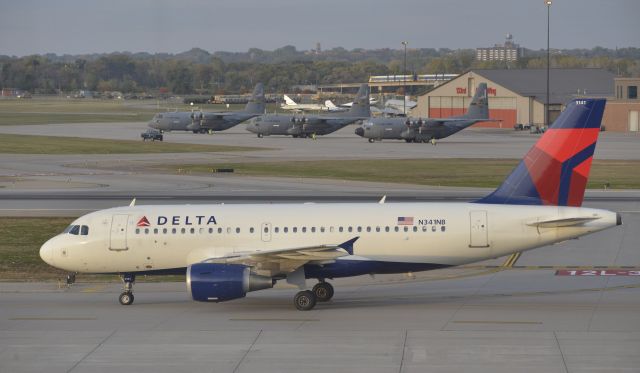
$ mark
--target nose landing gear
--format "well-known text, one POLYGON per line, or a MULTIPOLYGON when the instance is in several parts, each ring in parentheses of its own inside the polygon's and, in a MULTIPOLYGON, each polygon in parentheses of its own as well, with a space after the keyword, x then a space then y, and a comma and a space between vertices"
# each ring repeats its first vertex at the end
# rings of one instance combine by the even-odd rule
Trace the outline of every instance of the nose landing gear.
POLYGON ((132 290, 133 285, 135 282, 135 274, 125 274, 121 277, 124 283, 124 290, 119 297, 119 301, 121 305, 131 305, 134 301, 134 296, 132 290))

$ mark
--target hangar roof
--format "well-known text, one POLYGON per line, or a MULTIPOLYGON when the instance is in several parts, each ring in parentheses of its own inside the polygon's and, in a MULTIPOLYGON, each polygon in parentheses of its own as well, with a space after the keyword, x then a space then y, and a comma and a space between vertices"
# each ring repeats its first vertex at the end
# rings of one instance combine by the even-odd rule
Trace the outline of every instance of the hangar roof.
MULTIPOLYGON (((570 68, 566 69, 550 69, 550 104, 564 104, 576 96, 601 97, 610 97, 614 95, 614 74, 599 68, 570 68)), ((546 94, 546 69, 475 69, 470 71, 498 84, 523 96, 528 97, 534 96, 536 101, 544 102, 546 94)))

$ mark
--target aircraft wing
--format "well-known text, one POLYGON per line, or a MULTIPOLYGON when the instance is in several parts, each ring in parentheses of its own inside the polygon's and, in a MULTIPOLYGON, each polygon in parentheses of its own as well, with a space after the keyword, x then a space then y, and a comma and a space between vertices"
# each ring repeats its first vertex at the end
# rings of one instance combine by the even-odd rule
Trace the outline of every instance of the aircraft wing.
POLYGON ((436 118, 423 120, 424 122, 423 127, 428 128, 433 128, 445 126, 448 123, 471 122, 484 122, 501 121, 496 119, 472 119, 466 118, 468 119, 458 118, 436 118))
POLYGON ((306 123, 311 124, 322 124, 326 123, 330 121, 336 121, 348 119, 355 121, 369 119, 369 117, 346 117, 344 116, 340 117, 324 116, 320 116, 318 117, 311 117, 306 119, 306 123))
POLYGON ((206 263, 241 264, 252 267, 258 274, 272 276, 289 273, 310 262, 331 263, 339 257, 353 255, 353 245, 360 237, 356 237, 341 244, 329 244, 303 247, 287 248, 264 251, 258 251, 236 252, 230 255, 224 257, 207 259, 202 262, 206 263))
POLYGON ((222 119, 227 116, 233 115, 235 113, 233 112, 213 112, 211 113, 204 113, 204 118, 207 119, 222 119))

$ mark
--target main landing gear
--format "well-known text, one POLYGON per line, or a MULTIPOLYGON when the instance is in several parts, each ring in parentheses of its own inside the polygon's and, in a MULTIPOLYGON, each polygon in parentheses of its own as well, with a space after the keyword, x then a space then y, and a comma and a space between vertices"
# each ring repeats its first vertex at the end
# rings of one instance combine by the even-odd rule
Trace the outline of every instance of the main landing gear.
POLYGON ((334 289, 331 284, 322 280, 317 284, 310 290, 301 291, 296 294, 294 298, 294 304, 297 309, 301 311, 306 311, 310 310, 314 308, 317 302, 324 302, 328 301, 333 297, 334 293, 334 289))
POLYGON ((125 274, 121 277, 124 283, 124 290, 119 297, 119 301, 121 305, 131 305, 134 301, 134 296, 132 290, 133 285, 135 282, 135 274, 125 274))

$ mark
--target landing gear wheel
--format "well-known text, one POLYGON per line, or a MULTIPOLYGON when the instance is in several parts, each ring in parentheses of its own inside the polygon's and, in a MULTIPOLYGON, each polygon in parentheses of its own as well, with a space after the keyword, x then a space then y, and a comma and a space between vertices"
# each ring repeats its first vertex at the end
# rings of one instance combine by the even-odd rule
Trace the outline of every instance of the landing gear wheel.
POLYGON ((318 302, 324 302, 328 301, 332 298, 334 294, 334 290, 333 286, 329 283, 325 282, 320 282, 313 287, 312 291, 316 297, 318 302))
POLYGON ((368 141, 370 143, 374 143, 375 141, 375 139, 371 138, 369 138, 368 141))
POLYGON ((262 133, 258 133, 257 136, 259 138, 263 138, 263 134, 262 133))
POLYGON ((431 144, 435 146, 436 144, 436 139, 434 138, 431 139, 431 144))
POLYGON ((74 273, 70 273, 67 275, 66 282, 67 286, 69 286, 75 283, 76 279, 76 274, 74 273))
POLYGON ((124 291, 126 292, 121 293, 119 297, 119 301, 121 305, 131 305, 134 301, 134 297, 133 293, 124 291))
POLYGON ((312 291, 307 290, 305 291, 301 291, 296 294, 294 298, 294 304, 297 309, 301 311, 307 311, 313 309, 315 306, 317 301, 316 296, 312 291))

